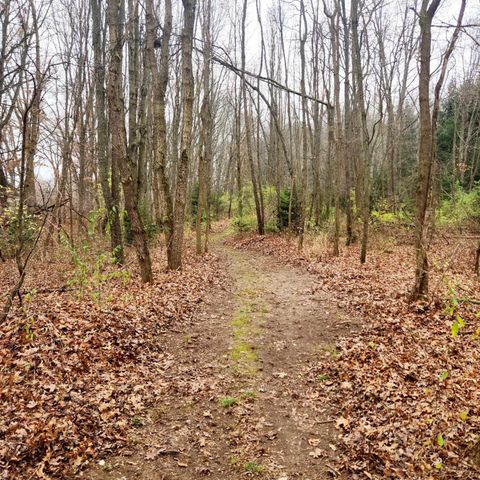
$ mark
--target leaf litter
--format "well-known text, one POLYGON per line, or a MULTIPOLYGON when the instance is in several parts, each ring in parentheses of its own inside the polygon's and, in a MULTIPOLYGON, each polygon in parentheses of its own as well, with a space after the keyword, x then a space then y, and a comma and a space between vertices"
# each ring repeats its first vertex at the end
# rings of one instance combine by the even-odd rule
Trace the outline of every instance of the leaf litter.
POLYGON ((297 251, 295 239, 286 235, 264 236, 248 235, 230 241, 236 248, 254 250, 289 264, 305 268, 315 276, 318 282, 315 288, 324 291, 352 318, 361 317, 363 325, 361 331, 337 341, 335 354, 328 352, 310 365, 308 375, 318 395, 317 401, 340 405, 336 426, 339 436, 337 468, 352 479, 434 479, 480 479, 480 372, 479 305, 461 299, 478 300, 480 292, 478 278, 472 273, 475 245, 468 241, 435 241, 430 254, 431 267, 430 296, 425 302, 410 303, 409 297, 414 275, 413 247, 406 242, 372 248, 365 265, 360 266, 358 246, 343 248, 339 257, 334 257, 308 237, 303 254, 297 251), (456 312, 464 324, 455 337, 452 326, 456 312))
MULTIPOLYGON (((159 263, 155 263, 155 283, 146 286, 133 278, 126 282, 115 278, 102 285, 104 301, 98 302, 87 294, 79 298, 77 290, 62 287, 71 273, 72 266, 64 259, 55 259, 48 264, 37 261, 26 281, 25 292, 32 292, 33 300, 22 308, 17 304, 5 323, 0 328, 0 478, 64 478, 83 467, 88 460, 115 450, 127 443, 129 436, 142 422, 142 413, 157 401, 167 389, 176 388, 170 379, 175 370, 175 358, 162 347, 166 335, 177 330, 180 325, 194 321, 195 314, 208 289, 220 286, 222 277, 216 256, 209 254, 200 258, 189 251, 184 269, 178 272, 166 272, 159 263)), ((6 292, 15 276, 12 262, 1 263, 0 291, 6 292)), ((163 260, 164 251, 156 251, 152 257, 163 260)))

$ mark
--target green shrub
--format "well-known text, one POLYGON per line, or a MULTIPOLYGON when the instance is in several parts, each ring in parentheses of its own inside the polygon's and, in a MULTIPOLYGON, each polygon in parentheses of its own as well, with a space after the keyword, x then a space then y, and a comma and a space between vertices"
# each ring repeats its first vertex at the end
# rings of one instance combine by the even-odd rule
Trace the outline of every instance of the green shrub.
MULTIPOLYGON (((146 232, 148 239, 152 239, 160 232, 160 228, 155 222, 147 210, 146 207, 140 204, 138 207, 138 211, 143 225, 144 231, 146 232)), ((133 236, 131 228, 131 221, 126 210, 124 210, 122 214, 124 230, 125 241, 128 245, 132 245, 133 241, 133 236)))
POLYGON ((255 230, 257 225, 256 215, 252 213, 248 214, 245 214, 241 217, 235 217, 232 222, 236 230, 240 232, 250 232, 255 230))
POLYGON ((457 184, 453 194, 449 197, 442 200, 436 213, 436 220, 438 225, 443 226, 455 226, 469 224, 479 225, 480 221, 480 183, 477 183, 471 191, 467 192, 457 184))
POLYGON ((281 190, 280 195, 278 211, 278 230, 285 230, 288 226, 289 212, 291 203, 291 224, 293 227, 298 226, 300 219, 300 211, 298 199, 294 191, 294 193, 291 201, 291 192, 289 188, 285 188, 281 190))
MULTIPOLYGON (((3 210, 0 216, 0 250, 5 257, 11 257, 14 255, 17 242, 17 234, 19 225, 18 210, 18 206, 12 206, 3 210)), ((24 248, 28 248, 34 240, 38 231, 38 226, 34 216, 24 212, 23 220, 21 241, 24 248)))
POLYGON ((403 225, 412 221, 411 217, 402 206, 395 213, 391 210, 385 201, 382 202, 376 204, 376 208, 371 211, 371 217, 373 220, 383 224, 396 225, 403 225))
POLYGON ((130 273, 126 270, 118 270, 108 271, 108 266, 114 264, 114 259, 111 253, 103 252, 94 252, 91 244, 85 239, 78 247, 72 244, 65 233, 61 230, 60 235, 60 242, 69 253, 74 267, 74 269, 67 283, 71 286, 78 288, 78 295, 81 299, 86 293, 99 305, 103 303, 103 285, 111 279, 120 279, 126 284, 130 278, 130 273))

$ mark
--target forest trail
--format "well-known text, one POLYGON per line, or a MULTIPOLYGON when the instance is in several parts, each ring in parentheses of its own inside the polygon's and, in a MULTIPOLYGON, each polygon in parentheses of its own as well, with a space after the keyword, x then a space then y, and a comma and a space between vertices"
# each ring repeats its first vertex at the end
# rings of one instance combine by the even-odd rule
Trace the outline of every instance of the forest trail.
POLYGON ((221 480, 244 478, 248 476, 277 480, 342 478, 332 465, 335 452, 335 405, 324 405, 317 395, 318 383, 329 378, 312 378, 309 374, 310 365, 321 356, 336 355, 335 343, 338 337, 354 329, 354 321, 343 317, 335 302, 324 293, 315 292, 315 276, 290 266, 284 266, 270 258, 250 251, 239 251, 223 244, 221 236, 212 242, 212 250, 220 256, 222 265, 227 273, 224 288, 211 293, 199 310, 198 316, 188 328, 173 332, 166 342, 165 348, 172 360, 165 381, 170 383, 165 401, 149 412, 143 426, 136 430, 127 447, 116 456, 99 461, 94 468, 83 472, 75 478, 128 480, 132 479, 161 480, 208 478, 221 480))

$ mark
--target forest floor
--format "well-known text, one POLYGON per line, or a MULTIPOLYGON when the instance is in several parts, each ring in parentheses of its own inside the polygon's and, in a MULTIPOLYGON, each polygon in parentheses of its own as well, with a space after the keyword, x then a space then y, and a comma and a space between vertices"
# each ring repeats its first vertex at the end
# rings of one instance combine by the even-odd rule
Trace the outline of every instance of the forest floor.
POLYGON ((414 275, 414 252, 411 231, 394 229, 372 229, 367 260, 363 266, 359 262, 359 245, 343 247, 338 257, 333 257, 327 234, 309 234, 305 240, 303 252, 298 252, 296 238, 286 235, 255 236, 249 235, 233 240, 235 248, 263 253, 284 264, 302 268, 312 274, 320 290, 330 295, 331 300, 348 315, 362 318, 362 327, 355 335, 347 334, 337 344, 337 357, 320 360, 310 374, 322 375, 332 381, 322 383, 316 388, 322 400, 336 403, 341 413, 336 422, 338 430, 338 469, 353 479, 465 479, 478 480, 480 476, 480 404, 480 278, 473 273, 477 237, 462 231, 440 231, 430 248, 430 287, 428 299, 412 303, 410 296, 414 275))
POLYGON ((255 252, 238 250, 222 244, 223 237, 216 237, 211 249, 218 255, 224 276, 222 288, 210 291, 193 322, 164 341, 165 351, 175 359, 174 373, 181 388, 168 388, 160 403, 150 410, 146 426, 137 430, 128 447, 115 456, 102 459, 97 467, 81 473, 78 477, 96 480, 119 479, 191 479, 205 477, 215 479, 237 479, 249 474, 277 480, 341 478, 335 466, 336 447, 335 423, 339 413, 335 404, 320 400, 316 385, 325 379, 313 379, 309 372, 319 359, 336 355, 336 343, 342 335, 351 335, 356 327, 356 321, 344 315, 326 294, 317 289, 315 279, 311 274, 255 252))
MULTIPOLYGON (((182 272, 165 271, 163 248, 153 250, 155 282, 146 286, 125 272, 136 269, 132 263, 120 271, 105 264, 100 251, 77 251, 73 268, 70 251, 36 258, 24 287, 23 305, 16 304, 7 322, 0 326, 0 480, 23 479, 166 480, 206 478, 232 480, 251 476, 271 480, 376 479, 480 479, 480 378, 478 372, 480 356, 479 280, 472 272, 475 243, 468 239, 441 239, 431 249, 431 294, 427 301, 412 303, 409 298, 414 266, 411 242, 406 232, 373 232, 367 264, 358 264, 358 245, 342 249, 340 257, 331 257, 327 236, 308 235, 303 253, 297 251, 295 239, 287 235, 236 235, 220 224, 212 240, 211 253, 200 258, 187 249, 182 272)), ((0 263, 0 292, 6 292, 16 279, 14 262, 0 263)))

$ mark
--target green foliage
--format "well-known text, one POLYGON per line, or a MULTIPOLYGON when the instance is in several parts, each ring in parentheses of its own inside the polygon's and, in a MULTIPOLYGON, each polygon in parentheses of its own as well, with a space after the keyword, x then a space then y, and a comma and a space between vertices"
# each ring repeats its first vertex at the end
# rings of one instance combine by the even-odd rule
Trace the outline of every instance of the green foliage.
POLYGON ((448 371, 444 371, 440 374, 439 379, 440 382, 445 382, 448 378, 449 377, 449 373, 448 371))
MULTIPOLYGON (((154 238, 160 231, 158 226, 154 221, 150 215, 147 209, 144 205, 139 204, 138 208, 138 212, 143 225, 144 230, 147 235, 148 239, 154 238)), ((131 221, 129 216, 126 210, 121 211, 121 217, 123 221, 125 242, 130 246, 133 242, 133 236, 131 226, 131 221)))
POLYGON ((257 397, 256 393, 252 391, 247 391, 249 390, 241 392, 240 397, 244 399, 255 400, 257 397))
POLYGON ((467 420, 469 412, 467 411, 461 411, 460 413, 459 411, 459 416, 460 420, 465 421, 467 420))
POLYGON ((263 472, 264 470, 263 466, 254 461, 249 461, 244 464, 244 469, 246 472, 259 474, 263 472))
POLYGON ((226 192, 212 192, 210 195, 210 216, 216 220, 218 220, 222 217, 226 216, 228 214, 230 202, 230 195, 226 192))
POLYGON ((381 224, 392 225, 404 225, 412 221, 411 217, 404 208, 400 208, 395 212, 391 211, 386 201, 382 201, 377 203, 376 208, 371 211, 371 216, 372 220, 376 221, 381 224))
POLYGON ((106 208, 99 208, 90 211, 87 216, 87 233, 89 237, 92 237, 95 233, 98 226, 105 218, 107 214, 106 208))
POLYGON ((295 193, 291 197, 291 192, 289 188, 285 188, 281 190, 280 194, 278 210, 278 226, 279 230, 283 230, 287 228, 288 224, 290 207, 291 202, 291 223, 293 227, 299 224, 300 218, 300 208, 299 204, 298 199, 295 193))
POLYGON ((224 408, 230 408, 237 405, 238 403, 238 401, 236 397, 232 397, 228 396, 227 397, 220 399, 219 402, 220 406, 224 408))
POLYGON ((249 214, 245 214, 241 217, 235 217, 232 222, 233 225, 238 232, 250 232, 255 230, 257 225, 257 221, 256 216, 253 212, 249 214))
POLYGON ((74 246, 67 237, 64 232, 60 232, 60 238, 61 244, 66 248, 70 255, 74 268, 72 275, 67 284, 79 288, 79 296, 81 297, 88 293, 97 304, 101 304, 103 300, 102 295, 102 288, 105 283, 112 279, 121 279, 126 284, 130 278, 129 272, 125 270, 119 270, 107 271, 107 266, 114 264, 114 259, 110 253, 101 252, 96 254, 89 242, 84 240, 79 247, 74 246))
POLYGON ((480 183, 477 183, 471 191, 467 192, 457 183, 452 195, 441 200, 436 217, 437 225, 446 226, 453 226, 464 225, 468 223, 478 225, 480 222, 480 183))
MULTIPOLYGON (((450 317, 452 322, 451 325, 451 329, 452 337, 456 338, 466 324, 462 316, 461 308, 461 304, 463 300, 458 297, 455 289, 451 285, 447 279, 446 281, 447 283, 449 294, 447 298, 446 305, 446 315, 450 317)), ((480 328, 478 328, 471 337, 474 339, 480 338, 480 328)), ((478 318, 480 318, 480 312, 478 312, 474 315, 478 318)))
MULTIPOLYGON (((0 216, 0 250, 5 257, 13 257, 17 243, 17 234, 19 226, 18 207, 16 206, 12 206, 3 210, 0 216)), ((35 239, 38 232, 38 226, 34 216, 31 215, 24 211, 23 218, 21 242, 25 249, 31 246, 35 239)))
POLYGON ((139 214, 143 224, 143 226, 148 238, 150 240, 156 237, 160 233, 160 229, 154 220, 147 207, 142 202, 139 207, 139 214))
MULTIPOLYGON (((282 189, 279 196, 276 188, 271 185, 266 185, 262 187, 263 207, 265 230, 268 233, 276 233, 288 227, 288 222, 290 203, 290 191, 288 188, 282 189)), ((248 232, 255 231, 257 227, 257 222, 254 199, 251 185, 248 185, 243 188, 242 197, 242 215, 239 214, 240 210, 240 197, 238 193, 232 197, 232 210, 234 214, 232 223, 236 230, 240 232, 248 232)), ((292 227, 298 225, 300 218, 299 204, 295 195, 292 200, 291 213, 292 227)), ((228 205, 230 201, 229 195, 225 194, 221 197, 222 208, 228 211, 228 205)))
POLYGON ((265 228, 266 233, 279 233, 278 216, 278 202, 277 189, 273 186, 268 185, 263 187, 262 191, 263 193, 264 210, 265 228))
POLYGON ((480 171, 475 166, 478 149, 478 135, 470 135, 468 131, 475 132, 480 129, 480 112, 477 106, 480 89, 480 81, 478 76, 466 79, 463 83, 457 83, 454 79, 449 86, 448 92, 439 112, 437 138, 437 152, 439 176, 442 190, 450 194, 457 189, 456 184, 460 184, 464 188, 468 186, 470 181, 480 181, 480 171), (462 148, 462 155, 458 153, 462 148), (451 167, 455 164, 455 168, 451 167))
POLYGON ((143 422, 141 418, 139 417, 133 417, 131 421, 132 426, 136 428, 143 426, 143 422))
POLYGON ((32 316, 27 319, 24 325, 25 336, 27 340, 27 341, 32 342, 34 341, 34 336, 35 338, 34 332, 35 320, 36 320, 34 316, 32 316))

